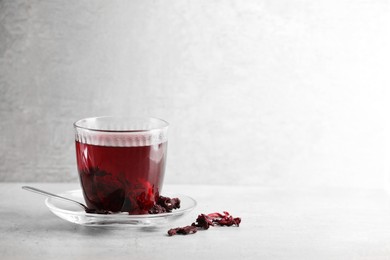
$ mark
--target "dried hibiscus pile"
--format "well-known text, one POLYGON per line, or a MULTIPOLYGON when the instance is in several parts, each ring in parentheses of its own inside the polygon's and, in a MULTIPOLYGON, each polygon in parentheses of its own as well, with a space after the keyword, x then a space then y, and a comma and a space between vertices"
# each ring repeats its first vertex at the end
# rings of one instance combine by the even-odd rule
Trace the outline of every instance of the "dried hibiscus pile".
MULTIPOLYGON (((171 198, 162 196, 158 196, 154 205, 148 210, 148 214, 153 214, 168 213, 172 212, 173 209, 177 209, 180 208, 180 204, 181 202, 179 198, 171 198)), ((86 213, 101 214, 109 214, 113 213, 113 212, 105 210, 93 209, 87 208, 89 209, 85 209, 86 213)))
POLYGON ((198 216, 195 222, 188 226, 175 228, 168 230, 168 235, 171 236, 178 234, 186 235, 196 233, 197 231, 202 229, 205 230, 209 229, 210 226, 232 226, 234 225, 238 227, 241 222, 241 218, 237 217, 235 218, 228 213, 229 212, 224 211, 223 214, 219 213, 202 214, 198 216))
POLYGON ((134 178, 134 180, 127 180, 123 174, 114 174, 96 167, 90 167, 86 169, 79 169, 81 185, 83 188, 85 201, 88 207, 87 213, 108 214, 122 212, 127 212, 132 215, 144 214, 148 214, 156 204, 162 203, 161 208, 157 209, 153 209, 153 211, 158 213, 169 212, 174 209, 177 202, 172 199, 168 200, 164 197, 160 196, 158 188, 152 183, 143 178, 134 178), (173 208, 169 205, 167 203, 173 204, 173 208))

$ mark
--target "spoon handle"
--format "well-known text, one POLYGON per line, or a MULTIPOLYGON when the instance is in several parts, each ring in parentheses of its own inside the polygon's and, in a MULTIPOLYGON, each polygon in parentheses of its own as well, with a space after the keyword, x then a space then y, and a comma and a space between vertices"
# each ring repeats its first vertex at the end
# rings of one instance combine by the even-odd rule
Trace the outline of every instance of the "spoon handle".
POLYGON ((71 199, 54 194, 49 192, 45 191, 29 186, 22 186, 22 189, 26 190, 43 195, 45 196, 54 198, 64 200, 66 201, 75 203, 81 207, 85 210, 87 209, 87 207, 81 203, 71 199))

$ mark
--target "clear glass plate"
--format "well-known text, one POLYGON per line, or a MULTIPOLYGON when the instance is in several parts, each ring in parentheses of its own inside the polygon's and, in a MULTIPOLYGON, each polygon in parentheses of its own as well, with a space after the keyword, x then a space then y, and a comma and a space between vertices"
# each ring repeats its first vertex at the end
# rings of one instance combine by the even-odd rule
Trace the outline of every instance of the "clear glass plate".
MULTIPOLYGON (((178 197, 181 201, 181 208, 174 210, 170 213, 135 215, 129 215, 128 213, 102 214, 97 214, 87 213, 76 205, 53 198, 47 198, 45 201, 47 207, 57 216, 67 221, 77 224, 88 226, 114 226, 153 227, 159 226, 172 222, 194 209, 197 204, 193 198, 180 194, 164 194, 164 196, 173 197, 178 197)), ((70 191, 67 191, 58 195, 82 202, 84 201, 81 190, 74 190, 70 191)))

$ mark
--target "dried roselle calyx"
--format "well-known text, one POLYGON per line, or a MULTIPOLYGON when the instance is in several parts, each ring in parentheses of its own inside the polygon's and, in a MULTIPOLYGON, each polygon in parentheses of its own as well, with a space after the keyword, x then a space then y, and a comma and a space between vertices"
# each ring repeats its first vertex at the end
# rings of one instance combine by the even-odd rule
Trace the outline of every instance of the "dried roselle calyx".
POLYGON ((192 223, 192 226, 194 226, 205 229, 208 229, 209 227, 214 225, 213 222, 212 217, 211 219, 208 215, 202 214, 197 216, 196 222, 192 223))
POLYGON ((171 236, 178 234, 192 234, 197 232, 197 230, 204 229, 202 230, 207 230, 211 226, 219 225, 220 226, 231 226, 235 225, 238 227, 241 222, 241 218, 237 217, 238 218, 235 218, 228 213, 229 212, 224 211, 223 214, 219 213, 202 214, 198 215, 198 216, 195 222, 190 226, 180 227, 168 230, 168 235, 171 236))
POLYGON ((180 208, 180 204, 181 202, 179 198, 172 198, 171 201, 172 209, 176 209, 180 208))
POLYGON ((158 201, 157 199, 157 204, 165 208, 167 212, 170 212, 174 209, 180 208, 180 199, 178 198, 168 198, 170 197, 159 196, 158 201))
POLYGON ((223 214, 219 213, 211 213, 207 215, 211 220, 212 218, 212 223, 216 225, 223 226, 230 226, 234 225, 239 226, 239 225, 241 222, 241 218, 237 217, 238 218, 233 218, 228 212, 224 211, 223 214))
POLYGON ((147 212, 150 214, 156 214, 165 213, 167 212, 165 208, 157 204, 156 204, 147 212))
POLYGON ((168 198, 170 197, 159 196, 157 200, 155 205, 147 212, 150 214, 155 214, 164 213, 168 212, 168 213, 172 212, 173 209, 177 209, 180 208, 180 199, 178 198, 168 198))
POLYGON ((171 236, 178 234, 186 235, 188 234, 192 234, 197 232, 197 227, 193 226, 187 226, 183 227, 175 228, 168 230, 168 235, 171 236))

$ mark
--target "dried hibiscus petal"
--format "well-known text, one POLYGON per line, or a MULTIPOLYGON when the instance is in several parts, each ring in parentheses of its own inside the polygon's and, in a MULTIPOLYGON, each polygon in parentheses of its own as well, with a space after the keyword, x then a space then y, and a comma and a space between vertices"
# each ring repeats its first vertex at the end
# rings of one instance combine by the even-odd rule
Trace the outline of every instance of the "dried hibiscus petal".
POLYGON ((156 214, 165 213, 167 212, 165 208, 160 205, 156 204, 148 211, 150 215, 151 214, 156 214))
POLYGON ((212 219, 212 223, 217 225, 224 226, 230 226, 234 225, 239 226, 239 225, 241 222, 241 218, 237 217, 238 218, 233 218, 228 212, 224 211, 223 214, 219 213, 211 213, 207 215, 208 217, 212 219))
POLYGON ((208 229, 209 227, 214 225, 213 222, 212 217, 211 219, 208 215, 202 214, 197 216, 196 222, 192 223, 192 226, 194 226, 205 229, 208 229))
POLYGON ((148 211, 151 214, 156 214, 168 212, 172 212, 173 209, 177 209, 180 208, 180 202, 181 202, 179 198, 172 198, 161 196, 159 196, 157 200, 155 205, 148 211))
POLYGON ((228 213, 229 212, 224 211, 223 214, 219 213, 202 214, 198 215, 198 216, 195 222, 190 226, 180 227, 168 230, 168 235, 171 236, 178 234, 191 234, 196 233, 197 230, 202 229, 207 230, 211 226, 219 225, 220 226, 232 226, 234 225, 238 227, 241 222, 241 218, 237 217, 235 218, 228 213))
POLYGON ((197 231, 197 227, 193 226, 186 226, 184 227, 174 228, 169 230, 168 233, 169 236, 174 236, 172 235, 180 234, 184 235, 196 233, 197 231))
POLYGON ((166 211, 170 212, 174 209, 180 208, 180 199, 176 198, 172 198, 161 196, 160 195, 157 201, 157 205, 159 205, 165 208, 166 210, 166 211))

